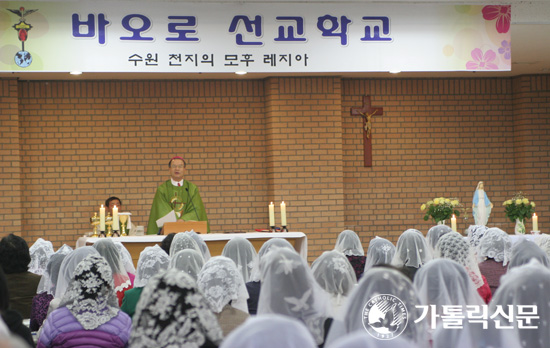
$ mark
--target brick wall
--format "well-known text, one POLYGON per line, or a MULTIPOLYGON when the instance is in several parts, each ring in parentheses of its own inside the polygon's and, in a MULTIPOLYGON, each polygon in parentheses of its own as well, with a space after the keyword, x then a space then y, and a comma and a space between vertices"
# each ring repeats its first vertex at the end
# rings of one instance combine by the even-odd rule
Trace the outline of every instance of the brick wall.
MULTIPOLYGON (((133 212, 132 221, 145 226, 156 186, 168 178, 167 161, 175 153, 188 159, 188 179, 199 185, 214 232, 246 231, 268 226, 267 203, 286 200, 290 230, 301 230, 308 234, 310 259, 333 246, 337 233, 346 227, 357 230, 366 247, 371 236, 378 235, 395 240, 405 228, 418 228, 425 233, 432 223, 422 221, 421 203, 436 196, 455 196, 470 206, 477 181, 484 180, 489 197, 495 206, 489 222, 511 233, 514 225, 505 220, 501 203, 517 190, 523 190, 537 201, 541 228, 550 226, 549 203, 550 75, 512 78, 430 79, 341 79, 337 77, 275 77, 264 80, 132 81, 30 81, 0 80, 0 114, 2 118, 2 157, 0 191, 8 193, 0 198, 2 209, 0 234, 20 231, 30 244, 40 236, 51 239, 57 247, 63 242, 73 245, 77 237, 90 230, 88 219, 108 196, 115 195, 123 199, 124 209, 133 212), (363 168, 362 122, 360 117, 350 115, 350 108, 360 106, 363 94, 371 94, 373 106, 384 107, 384 116, 373 116, 373 168, 363 168)), ((472 220, 459 222, 459 229, 465 229, 472 220)))

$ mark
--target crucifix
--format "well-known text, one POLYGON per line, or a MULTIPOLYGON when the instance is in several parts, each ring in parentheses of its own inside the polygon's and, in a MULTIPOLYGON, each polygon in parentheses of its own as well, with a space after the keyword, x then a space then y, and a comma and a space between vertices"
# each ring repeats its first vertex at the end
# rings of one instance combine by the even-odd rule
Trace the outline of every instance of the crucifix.
POLYGON ((371 99, 369 95, 365 95, 363 98, 363 104, 361 108, 351 108, 350 113, 352 116, 359 115, 363 118, 363 129, 364 151, 364 167, 372 167, 372 125, 371 118, 375 115, 379 116, 383 115, 383 108, 376 108, 371 106, 371 99))

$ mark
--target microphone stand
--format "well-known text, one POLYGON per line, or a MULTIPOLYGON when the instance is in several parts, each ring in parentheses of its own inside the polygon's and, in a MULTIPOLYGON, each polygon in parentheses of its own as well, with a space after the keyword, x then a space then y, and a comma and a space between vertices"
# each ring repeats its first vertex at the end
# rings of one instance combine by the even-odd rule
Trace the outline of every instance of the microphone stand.
MULTIPOLYGON (((197 218, 197 221, 200 221, 200 219, 197 212, 196 207, 195 208, 194 204, 192 200, 192 197, 190 197, 190 202, 192 205, 197 218)), ((187 192, 189 197, 190 194, 189 193, 189 188, 187 187, 185 189, 187 192)))

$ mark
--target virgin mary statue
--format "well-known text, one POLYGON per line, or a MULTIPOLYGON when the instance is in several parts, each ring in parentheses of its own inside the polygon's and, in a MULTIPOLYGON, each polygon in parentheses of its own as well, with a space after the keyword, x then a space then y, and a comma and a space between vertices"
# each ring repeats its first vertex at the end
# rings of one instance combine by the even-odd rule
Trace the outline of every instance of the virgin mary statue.
POLYGON ((486 226, 489 217, 493 206, 484 190, 484 185, 481 180, 478 184, 473 197, 472 213, 475 220, 476 225, 486 226))

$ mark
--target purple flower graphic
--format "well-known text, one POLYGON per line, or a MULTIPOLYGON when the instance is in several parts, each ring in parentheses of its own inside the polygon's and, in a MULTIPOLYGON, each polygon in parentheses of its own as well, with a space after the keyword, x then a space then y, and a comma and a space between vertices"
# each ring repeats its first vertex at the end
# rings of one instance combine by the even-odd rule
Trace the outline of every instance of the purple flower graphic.
POLYGON ((498 69, 498 66, 492 62, 496 59, 496 54, 493 50, 489 50, 483 53, 481 49, 477 48, 471 52, 471 54, 473 61, 468 61, 466 64, 466 68, 469 70, 489 70, 498 69))
POLYGON ((505 40, 504 39, 501 43, 501 47, 498 50, 499 54, 503 54, 505 59, 508 60, 512 59, 511 58, 511 46, 509 42, 505 40))

